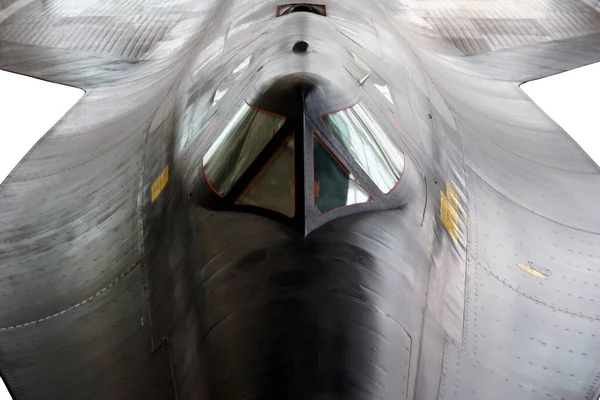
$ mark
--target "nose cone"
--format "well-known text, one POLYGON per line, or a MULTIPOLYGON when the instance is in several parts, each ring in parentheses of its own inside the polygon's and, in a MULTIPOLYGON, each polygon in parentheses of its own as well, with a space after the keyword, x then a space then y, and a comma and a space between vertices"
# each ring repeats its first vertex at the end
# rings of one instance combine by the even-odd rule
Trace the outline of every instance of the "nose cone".
MULTIPOLYGON (((203 295, 207 313, 207 332, 204 339, 208 351, 210 392, 213 399, 343 399, 404 398, 407 392, 411 350, 411 338, 407 331, 412 328, 410 305, 418 303, 410 294, 414 291, 406 272, 425 260, 407 257, 403 262, 413 264, 403 268, 383 250, 378 229, 372 230, 371 240, 358 243, 343 232, 362 229, 350 221, 339 221, 326 228, 314 232, 306 238, 284 232, 273 226, 260 228, 263 236, 241 244, 235 251, 241 256, 217 255, 204 269, 203 295)), ((236 215, 225 218, 249 218, 253 217, 236 215)), ((255 217, 254 223, 263 224, 255 217)), ((273 224, 265 219, 264 224, 273 224)), ((239 219, 236 225, 243 226, 239 219)))

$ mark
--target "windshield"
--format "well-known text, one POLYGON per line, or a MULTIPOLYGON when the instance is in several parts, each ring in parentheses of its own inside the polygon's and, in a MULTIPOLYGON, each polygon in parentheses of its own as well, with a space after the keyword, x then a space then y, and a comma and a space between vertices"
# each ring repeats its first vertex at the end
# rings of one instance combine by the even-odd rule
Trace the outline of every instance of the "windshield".
POLYGON ((238 204, 255 206, 264 208, 280 213, 289 217, 293 217, 295 213, 294 150, 294 139, 292 134, 271 158, 240 197, 237 202, 238 204))
POLYGON ((353 176, 342 166, 318 136, 313 135, 314 168, 314 197, 316 212, 318 216, 339 208, 356 204, 365 203, 369 201, 370 197, 366 190, 360 186, 353 176))
POLYGON ((205 155, 203 161, 204 173, 211 186, 219 195, 224 196, 229 192, 234 184, 241 176, 285 122, 284 117, 259 111, 244 103, 242 107, 232 119, 205 155))
POLYGON ((381 191, 387 194, 394 188, 400 179, 404 168, 404 156, 395 146, 373 116, 362 104, 359 103, 350 108, 324 116, 323 120, 341 143, 378 187, 381 191))

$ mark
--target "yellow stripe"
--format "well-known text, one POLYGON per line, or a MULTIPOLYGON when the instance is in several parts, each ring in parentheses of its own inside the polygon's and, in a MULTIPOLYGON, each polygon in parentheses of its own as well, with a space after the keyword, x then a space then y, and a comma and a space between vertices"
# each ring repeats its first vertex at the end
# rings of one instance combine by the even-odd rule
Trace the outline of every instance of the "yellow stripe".
POLYGON ((455 243, 458 243, 458 212, 452 205, 446 194, 440 191, 440 218, 442 222, 448 233, 451 237, 455 243))
POLYGON ((163 190, 167 184, 168 183, 169 175, 169 169, 168 165, 167 165, 160 175, 154 182, 151 189, 151 191, 152 201, 153 203, 163 190))
POLYGON ((458 211, 459 209, 458 195, 455 189, 451 186, 449 182, 446 182, 446 193, 448 200, 450 204, 454 209, 458 211))
POLYGON ((522 270, 535 277, 540 279, 544 279, 545 280, 547 278, 546 275, 535 269, 531 266, 526 264, 518 263, 517 264, 522 270))

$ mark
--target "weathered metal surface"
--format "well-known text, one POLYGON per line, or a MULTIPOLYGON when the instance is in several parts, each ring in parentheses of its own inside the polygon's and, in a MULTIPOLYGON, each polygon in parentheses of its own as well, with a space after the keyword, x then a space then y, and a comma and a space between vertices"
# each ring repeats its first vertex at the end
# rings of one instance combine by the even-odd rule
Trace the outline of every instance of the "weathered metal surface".
MULTIPOLYGON (((0 186, 0 371, 15 399, 145 398, 150 399, 507 399, 596 399, 600 382, 600 324, 597 306, 600 280, 599 172, 582 150, 519 90, 519 83, 600 60, 600 16, 581 2, 421 1, 328 2, 327 17, 298 12, 275 19, 276 2, 253 1, 23 1, 0 2, 0 68, 86 89, 86 96, 39 142, 0 186), (204 202, 203 155, 243 101, 256 102, 288 112, 306 157, 295 164, 306 171, 300 195, 310 193, 313 184, 309 142, 313 130, 322 130, 318 110, 347 107, 358 98, 370 108, 407 159, 405 176, 390 197, 376 196, 380 203, 348 209, 304 236, 295 225, 260 210, 225 211, 204 202), (263 95, 270 85, 308 78, 322 93, 297 102, 290 98, 275 104, 263 95), (291 50, 299 39, 310 43, 308 53, 296 54, 291 50), (230 90, 212 107, 215 91, 225 86, 230 90), (372 82, 387 84, 392 102, 372 82), (250 63, 238 74, 231 73, 251 55, 250 63)), ((310 195, 300 216, 310 219, 310 195)))

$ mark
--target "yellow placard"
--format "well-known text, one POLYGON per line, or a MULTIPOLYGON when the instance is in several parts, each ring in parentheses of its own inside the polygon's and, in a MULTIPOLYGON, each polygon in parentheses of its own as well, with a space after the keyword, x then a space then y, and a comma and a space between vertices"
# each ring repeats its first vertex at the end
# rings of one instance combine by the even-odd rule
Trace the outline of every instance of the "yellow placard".
POLYGON ((547 276, 534 268, 529 264, 517 263, 517 264, 522 270, 531 275, 537 278, 546 280, 547 276))
POLYGON ((169 177, 169 169, 168 164, 158 178, 153 182, 151 189, 151 196, 152 202, 154 202, 167 185, 169 177))
POLYGON ((449 198, 445 193, 441 191, 440 194, 440 218, 449 235, 450 235, 454 242, 457 243, 458 241, 458 227, 459 215, 457 209, 452 205, 452 201, 449 198))

